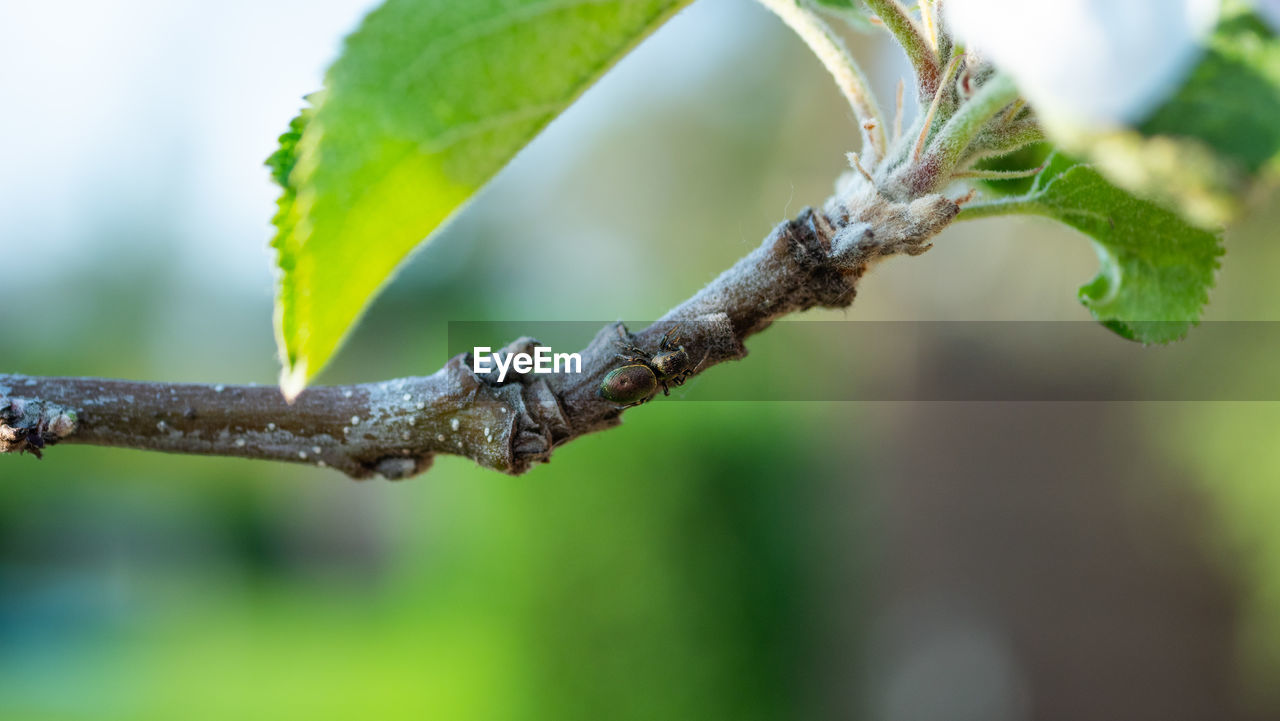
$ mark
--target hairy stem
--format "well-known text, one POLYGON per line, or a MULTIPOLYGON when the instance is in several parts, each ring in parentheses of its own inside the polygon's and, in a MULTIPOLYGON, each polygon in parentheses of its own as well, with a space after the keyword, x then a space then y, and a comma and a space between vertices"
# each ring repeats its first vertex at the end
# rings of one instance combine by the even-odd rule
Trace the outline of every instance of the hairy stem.
POLYGON ((953 179, 1009 180, 1030 178, 1037 175, 1044 170, 1044 165, 1033 168, 1021 170, 967 170, 951 174, 953 179))
POLYGON ((942 80, 936 89, 924 118, 923 124, 913 151, 913 159, 918 161, 932 130, 935 117, 939 109, 943 105, 944 97, 951 92, 951 86, 954 81, 960 65, 963 60, 963 54, 957 54, 947 65, 942 80))
POLYGON ((1044 212, 1043 208, 1038 202, 1019 196, 984 202, 967 204, 961 210, 956 219, 960 221, 1002 216, 1022 214, 1040 214, 1044 212))
POLYGON ((937 27, 934 13, 934 9, 930 0, 918 0, 918 6, 921 18, 921 28, 926 39, 936 54, 938 47, 938 38, 937 27))
POLYGON ((957 49, 946 22, 946 16, 944 10, 944 0, 935 0, 933 11, 937 41, 937 52, 940 64, 946 64, 957 49))
POLYGON ((1012 81, 1007 75, 997 74, 987 81, 972 98, 963 104, 941 129, 931 146, 931 153, 937 155, 943 168, 954 168, 960 161, 972 142, 996 114, 1018 98, 1017 90, 1012 81))
POLYGON ((906 53, 917 75, 918 93, 922 104, 927 103, 937 90, 940 80, 940 67, 936 51, 924 32, 916 23, 906 8, 897 0, 865 0, 868 7, 879 16, 885 26, 895 37, 906 53))
POLYGON ((850 105, 862 130, 863 156, 873 164, 885 156, 887 145, 883 116, 863 72, 842 41, 829 26, 800 0, 759 0, 760 3, 772 11, 806 43, 834 78, 838 87, 850 105))
POLYGON ((972 142, 965 162, 970 163, 986 158, 1004 155, 1016 151, 1028 145, 1046 140, 1045 133, 1033 117, 1012 122, 999 128, 989 129, 981 134, 972 142))
POLYGON ((1008 76, 996 73, 975 94, 961 105, 936 134, 921 157, 896 169, 885 185, 890 193, 903 197, 914 197, 939 191, 951 181, 954 173, 973 157, 976 150, 970 146, 985 131, 990 131, 991 122, 995 115, 1018 98, 1017 90, 1008 76))

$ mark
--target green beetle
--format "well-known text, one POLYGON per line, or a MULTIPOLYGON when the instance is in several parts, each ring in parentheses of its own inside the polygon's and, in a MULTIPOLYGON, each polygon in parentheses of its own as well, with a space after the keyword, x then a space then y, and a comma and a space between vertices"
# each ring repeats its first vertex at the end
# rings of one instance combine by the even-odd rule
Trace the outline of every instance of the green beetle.
POLYGON ((602 381, 597 394, 604 399, 627 407, 643 403, 655 394, 658 386, 657 377, 648 364, 637 363, 620 367, 610 371, 602 381))
MULTIPOLYGON (((621 404, 623 408, 644 403, 652 398, 660 385, 665 395, 670 395, 669 385, 682 385, 697 369, 691 368, 689 356, 676 332, 681 326, 677 325, 668 330, 661 339, 658 353, 651 356, 636 346, 626 343, 619 343, 627 353, 616 356, 628 364, 610 371, 604 378, 597 392, 598 397, 621 404)), ((623 332, 619 326, 619 334, 623 332)))

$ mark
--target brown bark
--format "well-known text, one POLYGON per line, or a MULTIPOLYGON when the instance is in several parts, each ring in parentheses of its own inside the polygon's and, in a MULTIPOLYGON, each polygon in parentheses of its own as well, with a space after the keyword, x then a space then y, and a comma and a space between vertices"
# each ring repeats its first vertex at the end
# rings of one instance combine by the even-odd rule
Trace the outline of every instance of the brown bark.
MULTIPOLYGON (((290 405, 276 388, 152 383, 111 380, 0 375, 0 453, 39 453, 56 443, 82 443, 171 452, 287 461, 334 468, 354 477, 406 478, 428 469, 435 454, 458 454, 495 469, 516 475, 549 458, 553 449, 576 437, 619 424, 623 409, 597 395, 603 377, 616 366, 619 340, 656 352, 662 334, 676 325, 697 373, 747 354, 743 342, 781 316, 815 307, 845 307, 853 301, 857 281, 873 261, 888 255, 923 253, 932 237, 956 217, 958 205, 940 194, 908 202, 891 201, 855 176, 822 212, 806 208, 798 217, 777 226, 760 247, 651 326, 632 335, 617 323, 604 327, 581 353, 582 373, 523 375, 510 372, 501 384, 494 374, 476 375, 469 354, 457 355, 433 375, 358 385, 309 388, 290 405)), ((504 351, 530 352, 535 340, 521 337, 504 351)))

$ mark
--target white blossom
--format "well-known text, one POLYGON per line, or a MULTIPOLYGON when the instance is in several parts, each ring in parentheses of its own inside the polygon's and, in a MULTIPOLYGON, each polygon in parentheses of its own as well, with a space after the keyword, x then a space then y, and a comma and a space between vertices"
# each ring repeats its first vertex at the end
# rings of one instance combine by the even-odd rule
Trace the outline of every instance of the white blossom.
POLYGON ((1021 90, 1049 123, 1082 126, 1107 126, 1138 122, 1178 88, 1200 55, 1202 39, 1210 32, 1218 16, 1219 0, 950 0, 944 5, 949 25, 962 41, 1011 75, 1021 90))

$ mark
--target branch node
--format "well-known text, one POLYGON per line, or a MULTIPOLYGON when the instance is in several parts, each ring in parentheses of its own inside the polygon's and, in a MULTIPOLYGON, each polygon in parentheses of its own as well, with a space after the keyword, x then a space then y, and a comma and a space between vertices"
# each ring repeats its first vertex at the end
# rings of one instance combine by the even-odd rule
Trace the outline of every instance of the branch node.
POLYGON ((30 453, 38 459, 42 458, 44 449, 59 442, 75 432, 78 422, 78 413, 51 402, 14 397, 0 399, 0 454, 11 453, 30 453))
MULTIPOLYGON (((796 218, 779 224, 754 251, 650 326, 631 335, 620 322, 605 325, 581 353, 581 372, 508 374, 500 383, 493 373, 476 374, 470 353, 458 353, 433 375, 350 386, 314 386, 288 404, 274 387, 147 383, 85 378, 41 378, 0 375, 0 453, 39 452, 58 441, 297 463, 334 469, 355 478, 404 479, 427 470, 438 453, 465 456, 486 467, 516 476, 547 460, 555 449, 573 438, 618 425, 623 408, 598 396, 602 380, 618 366, 619 337, 641 349, 657 349, 672 326, 681 326, 681 344, 696 364, 684 378, 746 355, 745 340, 785 315, 817 307, 843 308, 854 300, 857 281, 873 261, 892 254, 922 254, 935 234, 955 218, 959 206, 938 194, 909 201, 882 194, 859 173, 850 172, 852 179, 820 210, 805 208, 796 218), (14 388, 21 386, 24 398, 15 397, 14 388)), ((498 353, 531 353, 539 344, 534 338, 522 336, 498 353)))

